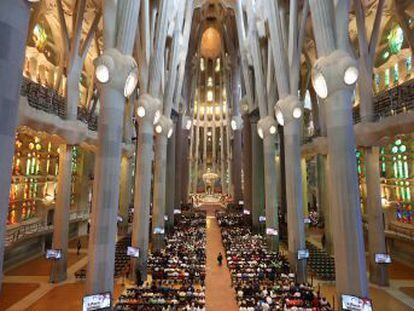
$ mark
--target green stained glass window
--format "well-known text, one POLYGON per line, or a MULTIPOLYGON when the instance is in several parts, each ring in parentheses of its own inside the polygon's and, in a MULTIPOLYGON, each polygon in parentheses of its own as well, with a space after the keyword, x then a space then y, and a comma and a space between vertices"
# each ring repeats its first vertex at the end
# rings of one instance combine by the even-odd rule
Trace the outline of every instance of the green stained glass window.
POLYGON ((410 56, 408 56, 406 60, 406 70, 408 74, 411 72, 412 68, 412 57, 410 56))
POLYGON ((393 28, 388 36, 389 44, 390 49, 391 53, 396 54, 400 52, 404 39, 403 32, 400 26, 397 26, 393 28))
POLYGON ((389 68, 387 68, 384 73, 384 81, 386 86, 388 87, 390 84, 390 72, 389 68))
POLYGON ((393 79, 394 83, 397 82, 398 82, 399 78, 399 70, 398 63, 396 63, 395 65, 394 63, 393 70, 393 79))
POLYGON ((394 154, 398 152, 398 147, 397 146, 393 146, 391 151, 393 152, 391 153, 395 153, 394 154))
POLYGON ((399 151, 402 153, 403 153, 407 150, 406 145, 402 145, 399 147, 399 151))
POLYGON ((395 145, 399 146, 399 145, 403 144, 402 143, 401 139, 397 139, 395 142, 395 145))

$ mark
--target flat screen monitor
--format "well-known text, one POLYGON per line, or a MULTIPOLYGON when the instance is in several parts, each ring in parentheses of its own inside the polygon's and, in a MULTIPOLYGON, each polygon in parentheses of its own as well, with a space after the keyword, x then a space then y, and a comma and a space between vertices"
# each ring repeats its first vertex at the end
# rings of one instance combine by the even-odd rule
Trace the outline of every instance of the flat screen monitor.
POLYGON ((245 201, 241 200, 237 203, 240 205, 244 205, 244 202, 245 201))
POLYGON ((305 217, 304 220, 304 224, 310 224, 311 222, 310 218, 309 217, 305 217))
POLYGON ((298 260, 306 259, 309 258, 309 250, 307 249, 303 249, 305 250, 298 250, 298 260))
POLYGON ((62 259, 62 250, 60 249, 47 249, 46 252, 46 259, 49 259, 58 260, 62 259))
POLYGON ((165 233, 165 229, 164 228, 160 228, 156 227, 158 228, 154 228, 154 234, 163 234, 165 233))
POLYGON ((139 248, 135 248, 135 247, 128 246, 127 249, 127 255, 131 257, 138 258, 139 258, 139 248))
POLYGON ((372 301, 368 298, 363 298, 356 296, 343 294, 341 298, 342 300, 342 308, 343 310, 356 311, 372 311, 372 301))
POLYGON ((259 222, 264 223, 266 221, 266 217, 264 216, 259 216, 259 222))
POLYGON ((168 221, 169 217, 168 219, 168 215, 164 215, 164 220, 167 221, 168 221))
POLYGON ((174 213, 175 215, 180 214, 181 214, 181 210, 179 209, 174 209, 174 213))
POLYGON ((273 228, 266 228, 266 235, 275 236, 279 235, 278 234, 278 230, 277 230, 273 228))
POLYGON ((375 263, 380 264, 390 264, 391 262, 391 258, 389 254, 377 253, 379 254, 375 254, 375 263))
POLYGON ((122 223, 123 222, 123 218, 121 216, 117 216, 117 221, 118 223, 122 223))
POLYGON ((107 310, 111 310, 111 295, 108 291, 107 293, 98 294, 85 296, 83 298, 83 311, 107 310))
POLYGON ((244 215, 250 215, 250 210, 248 210, 244 209, 243 212, 244 215))

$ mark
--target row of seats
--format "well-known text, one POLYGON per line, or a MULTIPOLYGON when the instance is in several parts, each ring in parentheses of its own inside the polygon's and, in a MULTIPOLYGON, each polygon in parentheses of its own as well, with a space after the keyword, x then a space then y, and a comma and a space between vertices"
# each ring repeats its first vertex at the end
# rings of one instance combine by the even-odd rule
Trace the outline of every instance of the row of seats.
POLYGON ((329 281, 335 281, 335 267, 334 258, 329 255, 325 250, 319 248, 310 242, 307 242, 307 247, 309 251, 309 256, 308 263, 312 271, 316 274, 317 278, 322 280, 329 281))

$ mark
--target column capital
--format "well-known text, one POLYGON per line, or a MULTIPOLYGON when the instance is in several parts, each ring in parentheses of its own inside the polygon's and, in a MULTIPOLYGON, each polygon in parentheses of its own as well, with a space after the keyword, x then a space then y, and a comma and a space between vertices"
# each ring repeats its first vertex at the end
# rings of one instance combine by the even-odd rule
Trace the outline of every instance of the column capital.
POLYGON ((266 117, 259 120, 257 124, 257 128, 258 134, 262 139, 270 135, 275 135, 277 132, 277 124, 273 117, 269 116, 266 116, 266 117))
POLYGON ((135 109, 135 113, 138 120, 149 121, 153 124, 157 124, 161 116, 162 103, 158 98, 152 97, 150 94, 144 93, 139 96, 135 109))
POLYGON ((163 135, 169 138, 172 136, 173 132, 173 127, 174 125, 172 120, 166 116, 164 115, 162 115, 159 120, 155 127, 155 131, 157 134, 158 135, 163 135))
POLYGON ((352 89, 358 79, 359 74, 357 61, 346 52, 341 50, 335 50, 329 55, 319 58, 314 65, 312 77, 312 83, 317 94, 320 98, 324 99, 338 91, 346 89, 352 89))
POLYGON ((102 87, 105 86, 115 89, 126 97, 130 96, 136 87, 138 80, 138 70, 136 61, 132 56, 123 54, 118 50, 114 48, 106 49, 103 54, 94 60, 95 70, 95 76, 97 80, 102 87))
POLYGON ((278 101, 275 106, 275 115, 278 123, 282 126, 289 123, 293 121, 301 118, 303 114, 302 111, 302 106, 297 96, 291 95, 283 98, 278 101))

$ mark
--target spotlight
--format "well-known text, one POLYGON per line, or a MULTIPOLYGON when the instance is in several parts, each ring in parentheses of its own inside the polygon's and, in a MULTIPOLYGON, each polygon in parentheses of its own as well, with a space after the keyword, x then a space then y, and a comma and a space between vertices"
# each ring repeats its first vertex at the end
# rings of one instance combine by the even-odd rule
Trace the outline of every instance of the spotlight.
POLYGON ((99 82, 104 84, 108 82, 109 80, 109 69, 106 64, 102 64, 97 66, 95 72, 95 76, 99 82))
POLYGON ((263 129, 260 127, 258 127, 258 134, 261 139, 265 138, 264 137, 263 129))
POLYGON ((173 132, 173 128, 170 128, 168 132, 167 137, 170 138, 172 136, 173 132))
POLYGON ((302 116, 302 109, 300 107, 296 107, 293 109, 292 116, 293 114, 293 118, 298 119, 302 116))
POLYGON ((359 75, 359 69, 353 66, 351 66, 347 69, 346 70, 344 76, 344 80, 345 84, 349 85, 353 85, 357 80, 359 75))
POLYGON ((278 123, 282 126, 284 126, 284 119, 282 111, 278 108, 276 110, 276 118, 278 123))
POLYGON ((126 80, 124 90, 124 95, 125 97, 129 97, 133 92, 134 91, 138 81, 136 69, 135 67, 129 74, 126 80))
POLYGON ((141 118, 143 118, 146 114, 145 108, 142 106, 141 106, 137 108, 137 115, 141 118))
POLYGON ((161 125, 157 125, 155 128, 155 130, 157 134, 161 134, 163 129, 162 130, 162 126, 161 125))
POLYGON ((316 73, 313 80, 313 86, 318 96, 323 99, 327 98, 328 94, 328 89, 325 78, 323 77, 322 73, 316 73))
POLYGON ((233 131, 237 130, 237 124, 236 120, 233 119, 231 122, 231 127, 233 131))
POLYGON ((189 118, 186 122, 185 128, 188 130, 190 130, 192 125, 192 122, 189 118))
POLYGON ((154 125, 157 124, 161 117, 161 111, 159 110, 157 110, 154 115, 154 119, 153 123, 154 125))
POLYGON ((276 133, 276 128, 273 124, 269 129, 269 133, 273 135, 276 133))

